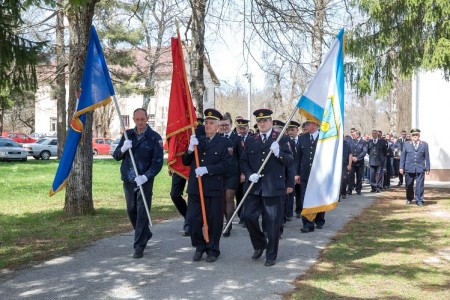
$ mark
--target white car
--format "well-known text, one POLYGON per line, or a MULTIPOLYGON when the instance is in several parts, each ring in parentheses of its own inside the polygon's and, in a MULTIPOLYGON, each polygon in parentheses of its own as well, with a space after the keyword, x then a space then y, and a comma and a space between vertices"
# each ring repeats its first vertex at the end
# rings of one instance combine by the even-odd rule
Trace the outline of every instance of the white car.
POLYGON ((111 143, 110 151, 109 151, 111 156, 113 156, 114 152, 118 145, 121 139, 122 138, 118 138, 111 143))
POLYGON ((36 143, 23 144, 22 147, 26 150, 28 151, 28 155, 33 156, 33 158, 38 159, 48 160, 51 156, 57 156, 57 138, 55 137, 47 137, 39 139, 36 143))
POLYGON ((13 160, 27 161, 27 152, 14 141, 10 139, 6 138, 0 138, 0 161, 15 161, 13 160))

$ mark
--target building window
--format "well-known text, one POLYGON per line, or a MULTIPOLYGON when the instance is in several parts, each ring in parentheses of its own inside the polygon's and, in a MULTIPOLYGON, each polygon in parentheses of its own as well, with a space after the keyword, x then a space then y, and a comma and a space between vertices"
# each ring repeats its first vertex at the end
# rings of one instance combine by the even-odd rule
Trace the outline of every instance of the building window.
POLYGON ((155 114, 149 114, 149 123, 150 127, 155 128, 155 114))
POLYGON ((122 115, 122 118, 124 125, 125 128, 129 128, 130 124, 129 115, 122 115))
POLYGON ((56 132, 57 130, 57 118, 51 117, 50 120, 50 131, 52 132, 56 132))

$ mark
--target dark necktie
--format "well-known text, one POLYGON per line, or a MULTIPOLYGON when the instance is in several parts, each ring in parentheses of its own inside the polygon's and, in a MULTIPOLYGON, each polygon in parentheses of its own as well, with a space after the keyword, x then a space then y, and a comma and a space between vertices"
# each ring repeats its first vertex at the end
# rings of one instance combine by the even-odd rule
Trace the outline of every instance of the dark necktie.
POLYGON ((311 133, 310 138, 311 143, 315 142, 314 141, 314 138, 312 134, 311 133))
POLYGON ((267 135, 263 133, 262 136, 263 137, 262 140, 263 143, 267 140, 266 136, 267 135))
POLYGON ((223 135, 226 137, 224 138, 229 138, 228 134, 223 135))
POLYGON ((245 136, 241 136, 241 141, 245 141, 245 136))
POLYGON ((206 142, 209 143, 211 139, 209 138, 211 137, 206 137, 206 142))
POLYGON ((414 142, 414 147, 416 151, 418 148, 418 143, 416 142, 414 142))

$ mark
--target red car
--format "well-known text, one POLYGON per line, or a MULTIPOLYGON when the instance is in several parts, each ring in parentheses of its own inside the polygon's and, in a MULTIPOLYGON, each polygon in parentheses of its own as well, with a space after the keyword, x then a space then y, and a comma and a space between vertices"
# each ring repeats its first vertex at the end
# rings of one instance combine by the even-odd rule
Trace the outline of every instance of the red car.
POLYGON ((29 143, 33 143, 37 141, 37 140, 31 137, 24 133, 16 132, 3 132, 2 136, 9 138, 20 144, 29 143))
POLYGON ((108 155, 110 150, 111 144, 113 141, 112 139, 106 138, 94 138, 92 139, 93 153, 95 155, 99 155, 97 154, 104 155, 108 155))

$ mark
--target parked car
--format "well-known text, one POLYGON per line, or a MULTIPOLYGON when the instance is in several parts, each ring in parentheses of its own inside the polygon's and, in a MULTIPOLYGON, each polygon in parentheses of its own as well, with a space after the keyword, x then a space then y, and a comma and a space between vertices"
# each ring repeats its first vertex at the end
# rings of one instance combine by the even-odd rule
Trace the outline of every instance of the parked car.
POLYGON ((94 138, 92 139, 93 153, 95 155, 105 155, 109 154, 110 148, 113 141, 112 139, 106 138, 94 138))
POLYGON ((111 156, 115 153, 114 152, 118 145, 121 139, 122 138, 118 138, 112 142, 111 145, 110 150, 109 152, 111 156))
POLYGON ((1 138, 0 141, 0 161, 16 161, 18 160, 23 161, 27 161, 27 151, 21 147, 14 141, 10 139, 6 138, 1 138))
POLYGON ((20 144, 29 143, 33 143, 37 141, 37 140, 31 137, 24 133, 18 132, 3 132, 2 136, 9 138, 13 140, 17 143, 20 144))
POLYGON ((57 139, 53 137, 46 137, 40 139, 35 143, 23 144, 22 147, 26 150, 28 151, 28 155, 33 156, 33 158, 38 159, 48 160, 51 156, 57 156, 57 139))

